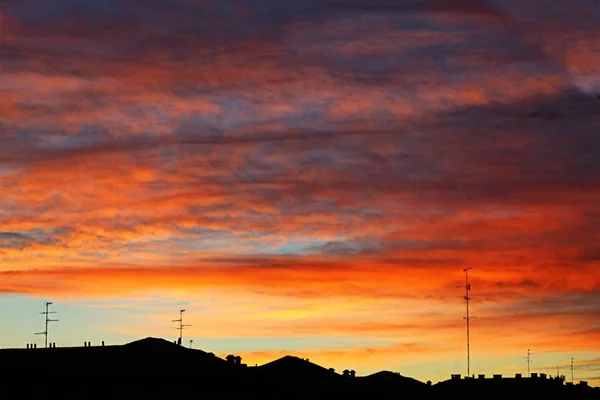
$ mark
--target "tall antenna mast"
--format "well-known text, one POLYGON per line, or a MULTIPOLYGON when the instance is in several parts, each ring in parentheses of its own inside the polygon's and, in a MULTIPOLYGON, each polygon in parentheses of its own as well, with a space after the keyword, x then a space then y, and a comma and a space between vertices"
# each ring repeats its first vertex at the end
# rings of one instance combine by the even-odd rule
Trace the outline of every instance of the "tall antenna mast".
POLYGON ((45 311, 40 313, 41 314, 45 315, 45 332, 35 333, 35 335, 44 335, 45 337, 45 348, 49 347, 48 346, 48 323, 51 322, 58 322, 58 320, 56 319, 51 319, 49 318, 49 314, 53 314, 57 312, 49 311, 49 306, 53 304, 52 302, 46 302, 45 305, 45 311))
POLYGON ((187 311, 184 309, 181 310, 180 311, 180 318, 176 320, 172 320, 172 322, 179 322, 179 327, 175 328, 178 329, 180 331, 180 335, 178 340, 178 344, 181 345, 182 343, 182 332, 184 328, 184 327, 188 327, 192 325, 184 325, 183 322, 183 317, 182 319, 183 313, 183 312, 187 311))
POLYGON ((528 376, 531 377, 530 368, 531 358, 531 354, 530 349, 528 349, 527 358, 528 372, 528 376))
POLYGON ((469 302, 471 298, 470 295, 471 286, 468 280, 468 271, 472 269, 472 266, 463 270, 465 273, 465 286, 457 286, 465 288, 465 296, 463 296, 466 302, 466 316, 462 318, 466 320, 467 342, 467 367, 468 369, 467 376, 470 376, 470 319, 471 319, 469 311, 469 302))
POLYGON ((574 360, 572 357, 571 359, 571 381, 573 384, 574 380, 574 366, 573 362, 574 360))

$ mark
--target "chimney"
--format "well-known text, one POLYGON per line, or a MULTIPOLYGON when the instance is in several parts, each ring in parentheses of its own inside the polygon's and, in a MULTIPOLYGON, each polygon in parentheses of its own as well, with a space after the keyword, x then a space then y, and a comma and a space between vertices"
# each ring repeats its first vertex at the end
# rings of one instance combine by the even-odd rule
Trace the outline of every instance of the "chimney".
POLYGON ((531 378, 538 378, 538 374, 536 373, 531 373, 531 378))
POLYGON ((241 358, 240 356, 236 356, 235 359, 235 365, 241 365, 241 358))
POLYGON ((346 370, 343 371, 343 376, 345 377, 349 377, 350 375, 350 371, 346 369, 346 370))
POLYGON ((461 378, 461 374, 452 374, 451 377, 452 380, 460 380, 461 378))
POLYGON ((516 379, 520 379, 522 378, 522 374, 518 373, 516 375, 515 373, 515 377, 516 379))
POLYGON ((103 340, 102 342, 102 347, 106 346, 105 345, 105 343, 103 340))
POLYGON ((34 349, 37 349, 37 344, 35 344, 33 345, 34 349))
POLYGON ((580 381, 579 384, 581 386, 586 387, 588 386, 588 382, 586 381, 580 381))
POLYGON ((540 373, 540 378, 542 379, 546 379, 547 377, 548 376, 544 373, 540 373))
POLYGON ((355 373, 356 374, 354 370, 351 370, 350 372, 350 376, 351 378, 355 378, 356 377, 355 373))
POLYGON ((29 344, 27 344, 27 349, 29 349, 29 344))
POLYGON ((485 374, 479 374, 478 377, 478 379, 485 379, 485 374))
POLYGON ((494 374, 493 377, 495 379, 502 379, 502 374, 494 374))

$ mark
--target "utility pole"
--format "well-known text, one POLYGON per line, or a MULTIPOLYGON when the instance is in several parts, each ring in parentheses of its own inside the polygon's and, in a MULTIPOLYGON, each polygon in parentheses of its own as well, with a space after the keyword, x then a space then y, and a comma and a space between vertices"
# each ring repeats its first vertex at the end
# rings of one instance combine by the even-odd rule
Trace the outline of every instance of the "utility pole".
POLYGON ((180 335, 178 340, 178 344, 181 345, 182 343, 182 332, 184 328, 184 327, 188 327, 192 325, 184 325, 182 315, 184 314, 182 313, 186 311, 187 310, 184 309, 180 310, 180 318, 176 320, 172 320, 172 322, 177 322, 179 323, 179 327, 175 328, 178 329, 180 331, 180 335))
POLYGON ((574 380, 574 362, 573 364, 574 359, 572 357, 571 359, 571 381, 573 384, 574 380))
POLYGON ((49 311, 49 306, 53 304, 52 302, 46 302, 45 305, 45 312, 41 312, 40 314, 45 315, 45 332, 35 333, 35 335, 44 335, 45 337, 45 348, 49 347, 48 346, 48 323, 51 322, 58 322, 58 320, 56 319, 51 319, 49 318, 49 314, 54 314, 57 312, 49 311))
POLYGON ((471 298, 469 294, 471 289, 471 285, 469 284, 468 277, 468 271, 473 268, 470 267, 463 270, 465 273, 465 286, 457 286, 460 288, 465 287, 465 296, 463 296, 466 302, 466 317, 462 318, 466 320, 467 340, 467 376, 470 377, 470 320, 471 318, 469 312, 469 302, 471 298))

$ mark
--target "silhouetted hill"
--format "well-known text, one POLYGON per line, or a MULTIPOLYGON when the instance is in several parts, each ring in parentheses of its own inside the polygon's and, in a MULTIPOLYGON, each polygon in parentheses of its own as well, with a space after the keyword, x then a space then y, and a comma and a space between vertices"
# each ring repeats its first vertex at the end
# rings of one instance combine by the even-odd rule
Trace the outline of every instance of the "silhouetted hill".
POLYGON ((330 379, 340 376, 323 367, 306 360, 293 356, 286 356, 258 367, 259 372, 271 375, 296 376, 300 376, 304 378, 323 379, 330 379))
POLYGON ((412 378, 406 377, 396 373, 388 371, 381 371, 377 373, 356 379, 359 384, 361 392, 374 395, 381 399, 393 398, 398 399, 403 398, 418 399, 429 398, 430 392, 430 388, 424 383, 412 378))
POLYGON ((361 378, 371 384, 383 386, 395 386, 410 389, 422 390, 428 385, 413 378, 408 377, 389 371, 381 371, 371 375, 361 378))

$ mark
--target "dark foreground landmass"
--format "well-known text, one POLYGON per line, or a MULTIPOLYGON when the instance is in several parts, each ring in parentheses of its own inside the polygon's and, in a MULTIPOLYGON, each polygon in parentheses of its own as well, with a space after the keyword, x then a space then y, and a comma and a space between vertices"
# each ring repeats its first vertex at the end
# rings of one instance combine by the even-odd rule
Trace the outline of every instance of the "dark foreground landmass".
POLYGON ((225 360, 200 350, 192 350, 161 339, 148 338, 120 346, 97 346, 69 348, 29 349, 12 349, 0 350, 0 400, 25 399, 167 399, 171 398, 192 399, 430 399, 540 399, 544 400, 563 399, 600 399, 600 391, 585 384, 567 385, 563 381, 542 376, 535 378, 500 378, 451 379, 432 385, 386 371, 363 377, 354 377, 348 370, 341 374, 296 357, 289 356, 258 367, 247 367, 232 356, 225 360))

